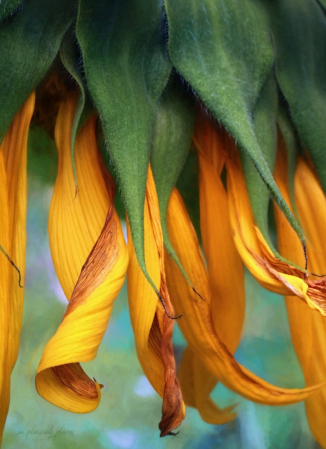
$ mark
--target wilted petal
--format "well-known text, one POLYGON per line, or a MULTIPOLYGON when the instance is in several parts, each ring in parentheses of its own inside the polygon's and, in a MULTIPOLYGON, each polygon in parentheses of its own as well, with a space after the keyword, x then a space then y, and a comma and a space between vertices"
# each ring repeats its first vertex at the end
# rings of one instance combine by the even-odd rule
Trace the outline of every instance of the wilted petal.
MULTIPOLYGON (((326 243, 324 237, 326 226, 326 199, 321 187, 314 173, 303 159, 299 157, 295 175, 295 199, 300 221, 306 237, 307 245, 308 269, 316 273, 326 273, 326 243)), ((292 341, 303 372, 307 387, 326 379, 326 360, 324 347, 326 339, 326 322, 323 316, 292 296, 286 296, 286 302, 292 341)), ((297 264, 302 264, 301 244, 297 236, 278 208, 275 206, 275 212, 279 249, 282 255, 297 264)), ((326 389, 324 388, 314 396, 306 400, 306 412, 310 427, 316 439, 322 447, 326 447, 325 421, 326 405, 326 389)), ((284 154, 279 153, 276 167, 275 178, 286 201, 290 204, 287 182, 286 161, 284 154)), ((309 282, 319 282, 313 280, 309 282)))
POLYGON ((27 183, 26 178, 27 156, 27 143, 29 126, 34 109, 35 99, 35 93, 33 92, 15 117, 5 136, 0 148, 0 165, 1 203, 0 207, 1 213, 1 229, 0 243, 12 261, 18 269, 19 273, 15 270, 3 253, 0 253, 1 287, 1 317, 4 321, 1 325, 1 358, 0 367, 2 379, 0 383, 1 388, 0 403, 0 436, 2 433, 8 410, 10 395, 10 375, 18 355, 20 335, 22 323, 24 290, 22 287, 24 282, 25 268, 26 233, 27 183))
POLYGON ((179 259, 189 276, 191 282, 203 299, 196 294, 186 280, 172 258, 166 256, 166 267, 168 286, 172 301, 178 314, 182 312, 183 316, 178 323, 192 351, 204 362, 208 370, 227 387, 239 394, 253 401, 271 405, 282 405, 297 402, 306 398, 321 385, 307 389, 284 389, 276 387, 258 377, 236 362, 231 353, 223 343, 214 329, 210 312, 209 285, 206 271, 196 235, 179 194, 175 188, 170 199, 168 214, 168 227, 171 240, 179 259))
MULTIPOLYGON (((157 295, 143 273, 138 263, 133 244, 129 224, 128 227, 128 241, 130 260, 128 271, 128 292, 130 315, 135 337, 137 354, 143 370, 153 387, 163 399, 162 412, 162 419, 159 425, 162 437, 178 427, 184 418, 184 406, 178 381, 176 377, 176 369, 172 343, 172 336, 174 321, 167 316, 157 295)), ((163 238, 160 223, 159 208, 155 185, 151 169, 149 166, 144 211, 145 259, 148 272, 161 295, 170 316, 174 316, 174 312, 166 286, 164 260, 163 238)))
POLYGON ((96 408, 100 400, 100 387, 98 383, 90 379, 82 369, 78 362, 85 362, 94 359, 110 318, 113 302, 123 285, 128 263, 128 252, 124 240, 120 223, 113 204, 114 192, 114 185, 111 177, 106 173, 96 144, 94 119, 90 118, 77 136, 75 156, 79 190, 76 198, 70 151, 70 134, 74 111, 74 102, 71 98, 61 105, 58 116, 55 135, 59 154, 59 162, 58 175, 51 206, 49 221, 50 244, 55 266, 59 279, 70 302, 61 324, 43 352, 36 378, 36 387, 39 394, 50 402, 67 410, 79 413, 88 412, 96 408))
MULTIPOLYGON (((261 233, 255 225, 244 177, 240 164, 239 158, 233 152, 234 159, 227 158, 226 162, 228 177, 228 192, 230 215, 232 227, 234 234, 235 243, 244 263, 255 278, 263 287, 276 293, 284 295, 294 295, 308 304, 311 308, 316 309, 323 315, 326 315, 326 289, 321 285, 316 284, 311 285, 307 280, 304 272, 275 257, 261 233)), ((301 247, 301 254, 300 265, 304 259, 303 249, 301 247)))

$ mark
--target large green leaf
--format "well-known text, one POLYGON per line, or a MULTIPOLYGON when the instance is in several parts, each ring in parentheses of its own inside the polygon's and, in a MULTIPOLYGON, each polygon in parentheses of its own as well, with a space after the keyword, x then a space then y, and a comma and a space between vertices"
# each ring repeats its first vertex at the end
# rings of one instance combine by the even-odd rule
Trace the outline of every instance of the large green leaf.
POLYGON ((270 14, 272 31, 276 49, 276 74, 279 85, 290 107, 291 117, 298 131, 300 138, 310 154, 318 172, 324 191, 326 191, 326 154, 325 150, 326 134, 325 120, 326 114, 326 18, 320 7, 315 0, 263 0, 270 14))
POLYGON ((153 137, 153 143, 151 155, 151 163, 159 201, 161 222, 165 247, 183 272, 187 278, 169 239, 167 225, 167 212, 170 196, 184 165, 191 146, 193 132, 195 121, 195 102, 193 94, 189 92, 184 84, 175 76, 173 76, 162 96, 157 110, 156 119, 153 137))
POLYGON ((1 21, 9 16, 16 11, 19 6, 22 2, 22 0, 2 0, 2 2, 0 2, 0 21, 1 21))
POLYGON ((61 40, 74 18, 75 12, 75 1, 59 0, 55 2, 51 0, 30 0, 23 3, 24 7, 11 17, 1 23, 0 30, 0 102, 1 106, 0 117, 0 143, 13 118, 34 88, 39 84, 51 65, 58 51, 61 40))
POLYGON ((80 50, 76 41, 74 27, 71 27, 63 38, 60 49, 60 56, 63 64, 70 74, 75 80, 79 88, 79 95, 74 119, 71 132, 71 156, 74 176, 76 191, 77 195, 77 174, 75 164, 75 141, 77 133, 90 114, 93 108, 91 101, 87 95, 84 84, 83 75, 81 72, 81 66, 80 62, 81 58, 80 50))
POLYGON ((169 35, 169 51, 172 62, 179 72, 190 84, 211 112, 236 139, 241 149, 246 152, 277 202, 300 237, 304 241, 300 227, 285 202, 275 182, 255 135, 252 114, 259 94, 272 66, 274 57, 268 29, 268 18, 262 5, 253 0, 177 0, 165 0, 167 14, 169 35))
MULTIPOLYGON (((277 140, 276 118, 278 101, 278 93, 276 83, 271 71, 264 84, 260 95, 253 111, 253 121, 255 133, 259 145, 271 172, 273 172, 276 158, 277 140)), ((274 249, 269 235, 268 226, 268 209, 270 198, 270 192, 266 185, 252 163, 247 153, 242 152, 241 157, 249 196, 256 223, 271 248, 274 249)))
POLYGON ((76 30, 77 38, 82 50, 87 86, 99 112, 106 141, 119 181, 131 229, 134 244, 140 266, 151 283, 145 266, 144 247, 143 210, 148 166, 157 103, 167 82, 172 67, 165 55, 163 14, 160 2, 153 0, 80 0, 80 4, 76 30))

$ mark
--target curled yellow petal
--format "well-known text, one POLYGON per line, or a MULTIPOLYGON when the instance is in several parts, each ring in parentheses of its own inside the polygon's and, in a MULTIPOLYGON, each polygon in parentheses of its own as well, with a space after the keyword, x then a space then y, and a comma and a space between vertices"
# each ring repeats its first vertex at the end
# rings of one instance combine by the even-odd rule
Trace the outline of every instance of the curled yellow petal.
MULTIPOLYGON (((307 247, 308 269, 316 273, 326 273, 326 245, 324 237, 326 226, 326 199, 319 182, 311 168, 303 159, 299 157, 295 175, 295 198, 298 215, 306 237, 307 247)), ((316 311, 309 308, 305 303, 298 301, 292 296, 286 296, 286 304, 292 340, 307 386, 320 382, 326 378, 326 360, 324 347, 326 338, 326 322, 324 317, 316 311)), ((302 264, 301 245, 297 236, 279 209, 275 207, 275 215, 279 249, 282 255, 295 263, 302 264)), ((324 419, 326 411, 326 389, 322 388, 316 395, 307 399, 305 403, 308 422, 314 436, 322 447, 326 448, 326 439, 324 419)), ((287 182, 285 147, 280 146, 278 153, 275 174, 275 178, 283 196, 290 206, 290 200, 287 182)), ((323 279, 319 281, 312 278, 311 282, 320 283, 323 279)))
MULTIPOLYGON (((128 271, 128 292, 130 315, 135 337, 137 354, 143 370, 153 387, 163 399, 162 410, 162 418, 159 426, 162 436, 169 434, 172 430, 179 426, 184 418, 185 410, 179 385, 176 375, 176 368, 172 343, 172 336, 174 324, 174 320, 168 317, 157 295, 143 273, 138 263, 129 226, 128 224, 128 242, 130 261, 128 271)), ((144 210, 145 261, 147 269, 163 300, 168 314, 173 317, 174 313, 166 284, 164 262, 163 238, 161 227, 157 195, 151 168, 149 166, 144 210)))
POLYGON ((96 143, 94 117, 88 120, 77 137, 75 155, 79 189, 76 199, 70 151, 70 134, 74 112, 75 102, 71 97, 60 106, 55 133, 56 142, 59 152, 58 175, 51 205, 49 223, 50 245, 54 263, 61 285, 70 301, 62 322, 56 333, 45 347, 38 369, 36 379, 36 387, 39 394, 50 402, 67 410, 79 413, 86 413, 96 408, 100 400, 100 385, 88 377, 79 364, 94 359, 110 318, 113 303, 123 284, 128 264, 128 253, 119 220, 114 208, 114 184, 112 178, 105 171, 96 143))
MULTIPOLYGON (((240 164, 239 157, 233 152, 234 159, 227 158, 226 163, 228 178, 228 191, 230 215, 234 238, 238 251, 244 263, 255 278, 263 287, 276 293, 284 295, 294 295, 306 303, 312 308, 318 310, 322 315, 326 315, 326 289, 323 282, 312 282, 308 280, 304 270, 301 270, 275 257, 261 233, 255 225, 243 173, 240 164)), ((304 259, 304 254, 301 248, 301 255, 300 264, 304 259)))
POLYGON ((318 389, 321 385, 305 389, 285 389, 274 386, 255 375, 238 363, 221 340, 214 328, 210 311, 210 293, 207 275, 197 238, 179 193, 174 189, 170 199, 168 211, 168 228, 171 241, 181 263, 188 274, 192 284, 201 295, 203 300, 194 292, 182 275, 180 270, 172 259, 166 254, 166 268, 168 287, 175 310, 184 315, 178 323, 191 349, 203 362, 209 371, 227 387, 250 400, 270 405, 282 405, 297 402, 306 398, 318 389))
POLYGON ((12 265, 1 251, 0 253, 1 289, 1 323, 0 388, 0 441, 8 410, 10 395, 10 375, 18 355, 20 335, 22 323, 24 288, 23 290, 25 270, 26 230, 27 188, 26 172, 27 162, 27 141, 29 127, 35 104, 35 93, 33 92, 15 117, 5 136, 0 148, 0 203, 1 217, 0 244, 11 260, 12 265), (14 269, 12 263, 16 266, 19 273, 14 269))

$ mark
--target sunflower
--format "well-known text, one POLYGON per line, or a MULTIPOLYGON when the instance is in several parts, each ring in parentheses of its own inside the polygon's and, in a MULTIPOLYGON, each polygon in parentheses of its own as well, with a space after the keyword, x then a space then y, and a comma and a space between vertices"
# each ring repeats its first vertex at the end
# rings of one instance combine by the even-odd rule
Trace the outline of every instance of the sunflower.
POLYGON ((0 4, 0 209, 0 293, 0 432, 2 436, 10 401, 10 377, 18 356, 22 323, 25 265, 27 191, 26 176, 28 135, 30 127, 42 127, 58 149, 58 170, 50 208, 48 230, 52 260, 68 305, 55 334, 46 343, 35 376, 36 391, 47 401, 72 413, 90 413, 100 404, 102 385, 80 365, 94 359, 110 319, 113 305, 127 276, 129 309, 138 359, 151 385, 162 398, 161 436, 172 435, 182 423, 188 406, 196 408, 206 423, 223 424, 236 418, 236 405, 222 408, 209 396, 218 382, 247 399, 264 405, 284 405, 304 401, 311 431, 320 445, 326 448, 324 431, 326 370, 323 347, 326 313, 326 250, 322 241, 326 222, 326 162, 325 158, 326 74, 326 24, 324 0, 177 0, 57 0, 10 0, 0 4), (245 316, 245 268, 266 289, 285 297, 292 340, 305 380, 305 389, 287 389, 271 384, 244 367, 234 355, 241 339, 245 316), (187 342, 180 364, 175 355, 172 338, 176 321, 187 342), (180 175, 187 178, 188 191, 180 189, 180 175), (123 200, 123 209, 116 210, 115 194, 123 200), (191 171, 183 169, 190 157, 195 162, 191 171), (109 153, 111 166, 103 161, 103 151, 109 153), (127 243, 124 238, 121 220, 126 220, 127 243), (271 232, 272 224, 276 230, 275 240, 271 232))

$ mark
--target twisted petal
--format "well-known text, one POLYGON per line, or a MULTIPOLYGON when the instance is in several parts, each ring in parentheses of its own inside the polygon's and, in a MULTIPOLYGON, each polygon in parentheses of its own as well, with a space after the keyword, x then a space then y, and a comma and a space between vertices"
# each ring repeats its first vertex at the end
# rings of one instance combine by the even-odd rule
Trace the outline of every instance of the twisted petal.
MULTIPOLYGON (((307 246, 308 268, 315 273, 326 273, 326 245, 324 237, 326 226, 326 198, 314 173, 303 159, 299 157, 295 175, 295 199, 300 221, 306 236, 307 246)), ((326 338, 326 325, 325 318, 302 302, 297 300, 292 296, 286 296, 286 302, 292 341, 303 372, 307 387, 326 379, 326 360, 324 347, 326 338)), ((302 263, 301 247, 299 239, 277 207, 275 207, 275 212, 279 249, 283 256, 298 264, 302 263)), ((326 447, 326 440, 324 419, 326 408, 326 389, 324 388, 314 396, 306 400, 306 412, 310 427, 317 441, 322 447, 326 447)), ((276 168, 275 178, 284 198, 290 204, 286 175, 286 161, 279 152, 276 168)), ((323 280, 314 282, 325 282, 323 280)))
POLYGON ((37 371, 36 386, 38 393, 48 401, 67 410, 79 413, 89 412, 96 408, 100 400, 100 385, 89 378, 78 363, 94 359, 111 315, 113 303, 123 284, 128 263, 128 254, 119 220, 113 206, 114 186, 112 179, 104 170, 96 144, 93 118, 89 119, 76 138, 76 164, 79 187, 77 198, 75 198, 75 189, 70 152, 70 135, 75 103, 71 98, 61 105, 58 116, 55 135, 59 154, 59 162, 58 175, 51 205, 49 221, 50 246, 57 274, 67 296, 70 300, 62 322, 57 331, 45 348, 37 371))
POLYGON ((8 410, 10 395, 10 375, 18 355, 20 335, 22 323, 24 289, 22 287, 24 281, 25 269, 27 189, 26 180, 27 148, 28 131, 35 104, 35 93, 33 92, 15 117, 5 136, 0 148, 0 203, 1 217, 0 244, 15 265, 19 270, 18 274, 3 253, 0 253, 1 289, 1 328, 0 383, 0 436, 2 433, 8 410))
MULTIPOLYGON (((243 174, 238 157, 233 160, 227 158, 226 162, 228 177, 228 187, 230 215, 232 227, 234 234, 235 243, 244 263, 255 278, 263 287, 276 293, 284 295, 294 295, 308 304, 311 308, 316 309, 323 315, 326 315, 326 290, 323 284, 313 283, 307 281, 304 271, 296 268, 276 258, 273 254, 258 228, 255 225, 243 174)), ((301 248, 301 255, 300 264, 304 259, 304 254, 301 248)))
MULTIPOLYGON (((128 224, 128 241, 130 260, 128 271, 128 292, 130 315, 135 337, 137 354, 143 370, 153 387, 163 399, 162 412, 162 419, 159 425, 162 437, 178 427, 184 418, 184 406, 178 381, 176 377, 176 369, 172 343, 172 336, 174 321, 167 316, 157 295, 145 277, 138 263, 129 226, 128 224)), ((169 315, 173 316, 174 312, 166 285, 164 262, 163 238, 160 223, 159 209, 155 186, 151 169, 149 166, 144 211, 145 259, 148 272, 159 291, 169 315)))
POLYGON ((166 269, 169 292, 177 313, 182 313, 183 317, 179 321, 179 325, 191 349, 204 363, 209 371, 222 382, 225 386, 247 398, 256 402, 272 405, 282 405, 297 402, 310 396, 320 385, 306 389, 284 389, 276 387, 261 379, 236 362, 231 353, 223 343, 214 329, 209 305, 210 301, 209 297, 210 293, 207 275, 196 235, 179 194, 175 189, 171 195, 168 212, 168 226, 170 238, 180 261, 188 274, 192 284, 201 295, 203 300, 194 292, 182 275, 178 267, 170 257, 166 256, 166 269))

